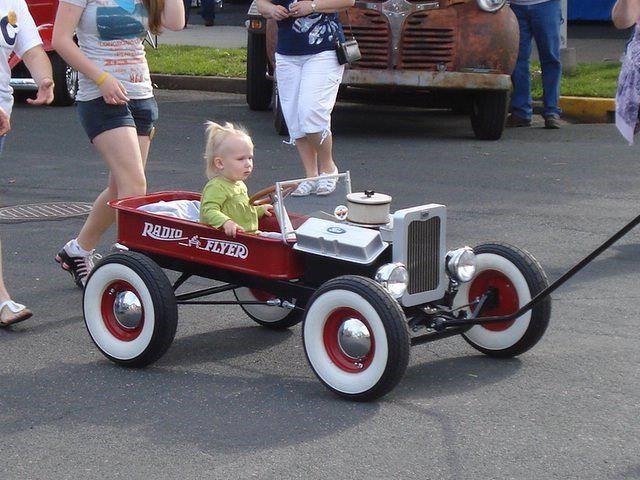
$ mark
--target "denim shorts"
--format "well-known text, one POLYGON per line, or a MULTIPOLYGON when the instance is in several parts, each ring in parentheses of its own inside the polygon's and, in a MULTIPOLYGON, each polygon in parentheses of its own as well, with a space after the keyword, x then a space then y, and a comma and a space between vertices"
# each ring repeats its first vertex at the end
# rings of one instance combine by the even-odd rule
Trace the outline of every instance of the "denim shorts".
POLYGON ((77 101, 77 107, 80 121, 91 142, 98 135, 109 130, 125 126, 135 127, 138 136, 150 136, 158 117, 158 107, 154 97, 139 100, 133 99, 124 105, 112 105, 105 102, 102 96, 88 101, 77 101))

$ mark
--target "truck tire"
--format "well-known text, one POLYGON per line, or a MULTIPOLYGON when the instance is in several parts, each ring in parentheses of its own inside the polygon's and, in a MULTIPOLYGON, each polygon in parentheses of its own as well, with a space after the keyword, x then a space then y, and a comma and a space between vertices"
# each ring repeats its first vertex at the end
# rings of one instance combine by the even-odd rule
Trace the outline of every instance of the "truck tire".
MULTIPOLYGON (((548 285, 547 278, 541 266, 533 256, 525 251, 504 243, 495 242, 481 245, 474 248, 477 260, 477 269, 475 277, 468 283, 461 284, 453 306, 467 305, 490 288, 496 289, 496 298, 480 313, 480 317, 508 315, 517 311, 548 285)), ((462 334, 465 340, 476 349, 490 356, 508 358, 524 353, 535 345, 541 338, 548 327, 551 311, 551 298, 547 296, 531 310, 512 321, 480 325, 476 325, 462 334)))
POLYGON ((247 35, 247 85, 246 98, 248 106, 252 110, 259 111, 268 110, 271 105, 273 89, 272 82, 267 77, 268 62, 266 48, 266 35, 263 33, 257 33, 248 31, 247 35))
POLYGON ((78 72, 72 68, 55 52, 49 52, 49 58, 52 64, 53 80, 55 84, 54 89, 54 99, 51 105, 58 106, 69 106, 74 104, 78 90, 78 72))
POLYGON ((278 91, 276 82, 274 82, 273 91, 273 100, 274 106, 273 110, 274 114, 274 127, 277 134, 282 136, 286 136, 289 134, 287 125, 283 114, 281 105, 279 99, 278 91))
POLYGON ((499 91, 495 92, 484 92, 475 94, 473 98, 470 117, 473 130, 477 139, 486 140, 497 140, 501 138, 505 125, 509 102, 509 93, 505 91, 499 91))

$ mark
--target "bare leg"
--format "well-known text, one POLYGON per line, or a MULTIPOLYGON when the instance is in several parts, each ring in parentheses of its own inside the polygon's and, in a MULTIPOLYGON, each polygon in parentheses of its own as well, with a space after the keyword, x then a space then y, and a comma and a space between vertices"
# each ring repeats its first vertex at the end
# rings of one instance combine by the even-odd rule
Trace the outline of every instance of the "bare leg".
POLYGON ((10 296, 8 292, 4 283, 3 277, 2 266, 2 256, 1 241, 0 244, 0 303, 1 303, 10 299, 10 296))
MULTIPOLYGON (((137 195, 142 195, 146 193, 146 181, 144 171, 144 161, 141 154, 141 148, 135 129, 130 127, 120 127, 102 133, 94 138, 94 144, 109 167, 111 174, 108 188, 102 192, 96 200, 89 216, 77 238, 78 244, 86 250, 93 250, 104 233, 114 223, 115 213, 107 204, 109 200, 137 195)), ((145 151, 148 152, 148 145, 145 151)))
POLYGON ((296 139, 296 145, 305 170, 305 177, 313 177, 318 176, 318 161, 317 150, 309 140, 308 137, 304 137, 296 139))
POLYGON ((333 161, 332 152, 332 135, 330 134, 325 137, 324 141, 322 141, 322 133, 314 133, 310 134, 307 134, 306 139, 316 153, 319 173, 332 173, 336 171, 337 167, 333 161))

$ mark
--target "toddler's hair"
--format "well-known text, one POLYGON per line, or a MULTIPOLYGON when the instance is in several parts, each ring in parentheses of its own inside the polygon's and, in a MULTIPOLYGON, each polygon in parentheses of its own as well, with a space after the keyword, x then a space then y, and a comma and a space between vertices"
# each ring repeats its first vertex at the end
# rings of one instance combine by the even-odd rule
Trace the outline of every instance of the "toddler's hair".
POLYGON ((236 135, 243 136, 253 145, 251 138, 247 130, 241 125, 235 125, 227 121, 223 125, 210 121, 205 122, 206 128, 206 144, 204 156, 206 167, 206 174, 209 179, 216 177, 219 173, 213 162, 214 158, 219 155, 222 146, 225 140, 231 135, 236 135))

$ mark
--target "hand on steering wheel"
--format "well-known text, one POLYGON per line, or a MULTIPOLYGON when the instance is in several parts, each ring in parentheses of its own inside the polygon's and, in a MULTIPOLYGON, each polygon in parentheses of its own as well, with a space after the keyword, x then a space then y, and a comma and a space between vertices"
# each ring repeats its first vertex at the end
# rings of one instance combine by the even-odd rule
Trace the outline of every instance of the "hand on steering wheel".
MULTIPOLYGON (((261 205, 273 203, 273 199, 276 186, 272 185, 257 192, 249 198, 249 204, 253 206, 261 206, 261 205)), ((282 199, 285 198, 297 188, 297 183, 285 184, 282 190, 282 199)))

